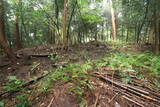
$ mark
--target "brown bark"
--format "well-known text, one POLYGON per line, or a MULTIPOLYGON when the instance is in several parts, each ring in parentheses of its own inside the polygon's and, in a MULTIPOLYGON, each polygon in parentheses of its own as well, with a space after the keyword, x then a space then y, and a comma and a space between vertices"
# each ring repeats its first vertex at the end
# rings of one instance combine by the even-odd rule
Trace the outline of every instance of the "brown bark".
POLYGON ((3 0, 0 0, 0 44, 9 58, 12 62, 15 62, 16 60, 16 58, 14 54, 11 49, 10 49, 8 44, 6 40, 5 39, 5 31, 4 18, 4 11, 3 4, 3 0))
POLYGON ((71 22, 73 18, 75 11, 76 6, 77 4, 77 0, 76 0, 73 5, 71 13, 69 20, 68 26, 67 29, 67 37, 69 40, 70 30, 71 22))
POLYGON ((116 31, 116 27, 115 16, 113 7, 112 0, 109 0, 111 6, 111 10, 112 24, 112 30, 113 40, 116 40, 117 36, 116 32, 117 33, 116 31))
POLYGON ((11 49, 10 49, 8 44, 4 37, 3 31, 4 33, 3 28, 3 24, 0 20, 0 44, 9 58, 12 62, 15 62, 16 60, 16 58, 14 54, 11 49))
POLYGON ((123 42, 123 38, 124 34, 123 35, 124 32, 123 23, 121 27, 122 28, 121 33, 121 39, 123 42))
POLYGON ((68 15, 67 17, 68 8, 67 10, 68 6, 67 7, 68 3, 68 0, 64 0, 64 7, 63 20, 63 43, 64 45, 68 45, 67 36, 67 19, 68 15))
POLYGON ((145 15, 143 19, 141 24, 139 25, 137 33, 137 43, 139 43, 141 32, 143 28, 143 27, 145 24, 145 22, 147 18, 149 7, 149 1, 147 0, 146 8, 145 15))
POLYGON ((126 37, 126 42, 128 42, 129 36, 129 28, 127 28, 126 37))
POLYGON ((16 35, 15 44, 18 49, 22 48, 21 39, 20 37, 19 24, 17 19, 15 25, 16 29, 16 33, 15 37, 16 35))
POLYGON ((159 46, 160 48, 159 43, 159 39, 160 33, 159 35, 159 30, 160 26, 159 28, 159 22, 158 17, 159 19, 159 13, 158 8, 159 8, 157 3, 159 2, 155 2, 154 15, 154 25, 155 39, 155 43, 154 50, 154 54, 157 55, 159 54, 159 46))

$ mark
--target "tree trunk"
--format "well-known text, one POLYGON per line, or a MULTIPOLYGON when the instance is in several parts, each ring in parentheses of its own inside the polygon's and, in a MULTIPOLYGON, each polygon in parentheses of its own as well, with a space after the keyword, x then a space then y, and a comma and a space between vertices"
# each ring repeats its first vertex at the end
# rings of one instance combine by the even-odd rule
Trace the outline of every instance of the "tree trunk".
POLYGON ((68 11, 67 7, 68 9, 68 0, 64 0, 64 6, 63 19, 63 45, 66 46, 68 45, 67 34, 67 20, 68 16, 67 18, 68 11))
POLYGON ((59 31, 59 11, 58 0, 55 0, 55 4, 56 8, 55 10, 56 18, 57 21, 56 21, 58 33, 59 31))
POLYGON ((107 42, 109 39, 109 29, 107 25, 107 42))
POLYGON ((121 39, 123 42, 123 38, 124 34, 123 35, 124 31, 123 25, 122 23, 121 32, 121 39))
POLYGON ((160 33, 159 35, 159 30, 160 26, 159 28, 159 22, 158 17, 159 19, 159 13, 158 8, 159 8, 157 3, 159 2, 155 2, 154 15, 154 25, 155 39, 155 43, 154 50, 154 54, 157 55, 159 54, 159 39, 160 33))
POLYGON ((139 43, 139 40, 141 32, 146 20, 148 14, 149 2, 148 0, 147 0, 146 9, 145 15, 141 24, 139 27, 138 31, 137 32, 137 43, 139 43))
POLYGON ((101 36, 101 40, 104 41, 104 24, 102 24, 101 36))
POLYGON ((117 31, 116 33, 116 27, 115 16, 113 7, 112 0, 109 0, 111 8, 111 12, 112 22, 112 30, 113 40, 116 40, 117 34, 116 35, 117 31))
POLYGON ((127 28, 126 37, 126 42, 128 42, 129 36, 129 28, 127 28))
POLYGON ((69 40, 70 36, 69 38, 70 32, 70 28, 72 19, 74 15, 75 9, 77 4, 77 0, 76 0, 74 4, 73 5, 71 13, 69 20, 68 26, 67 29, 67 37, 69 40))
POLYGON ((16 30, 16 35, 15 33, 16 39, 15 40, 15 44, 17 48, 18 49, 22 48, 21 39, 20 35, 19 26, 18 20, 17 19, 15 24, 16 30))
POLYGON ((14 54, 11 49, 10 49, 8 44, 6 40, 5 39, 5 31, 4 18, 4 10, 3 5, 4 7, 3 2, 3 0, 0 0, 0 44, 4 50, 5 52, 8 56, 11 61, 14 62, 16 61, 16 58, 14 54))

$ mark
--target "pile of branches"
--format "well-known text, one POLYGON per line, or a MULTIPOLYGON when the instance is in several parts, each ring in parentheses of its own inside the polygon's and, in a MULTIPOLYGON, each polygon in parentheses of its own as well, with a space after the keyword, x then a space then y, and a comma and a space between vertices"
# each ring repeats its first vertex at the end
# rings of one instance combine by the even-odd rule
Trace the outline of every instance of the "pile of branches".
MULTIPOLYGON (((116 75, 112 75, 111 73, 105 73, 96 72, 92 73, 92 75, 93 76, 104 82, 106 84, 112 87, 113 87, 113 89, 114 93, 118 93, 117 95, 119 94, 127 101, 131 103, 134 103, 136 106, 141 107, 160 107, 160 95, 159 91, 156 91, 146 87, 142 87, 141 85, 134 83, 135 84, 131 83, 126 84, 122 82, 121 82, 120 78, 116 75)), ((136 82, 137 80, 136 78, 132 78, 135 79, 136 82)))

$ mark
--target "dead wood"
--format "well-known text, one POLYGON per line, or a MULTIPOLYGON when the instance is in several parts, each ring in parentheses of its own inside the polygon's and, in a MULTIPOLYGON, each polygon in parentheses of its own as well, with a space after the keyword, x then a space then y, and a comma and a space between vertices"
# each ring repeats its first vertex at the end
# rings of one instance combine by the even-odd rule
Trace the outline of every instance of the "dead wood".
POLYGON ((96 100, 94 106, 95 107, 97 107, 98 102, 100 95, 100 91, 99 91, 96 96, 96 100))
POLYGON ((29 57, 48 57, 53 56, 54 57, 58 54, 31 54, 33 55, 29 55, 29 57))
POLYGON ((3 99, 1 98, 6 97, 13 94, 14 93, 18 93, 16 92, 22 91, 20 90, 34 83, 39 81, 48 75, 49 74, 45 74, 45 75, 39 77, 33 80, 27 82, 21 85, 16 87, 16 89, 19 89, 17 90, 11 90, 3 92, 0 93, 0 99, 3 99))
POLYGON ((126 91, 135 95, 143 98, 149 100, 147 101, 151 101, 158 105, 160 105, 160 101, 159 97, 155 96, 148 92, 137 88, 136 87, 125 84, 118 82, 113 81, 110 79, 104 76, 97 72, 98 73, 94 73, 93 76, 96 77, 97 77, 106 82, 110 84, 114 84, 113 85, 126 91))
POLYGON ((138 105, 141 107, 145 107, 145 106, 137 102, 126 96, 124 96, 122 97, 129 101, 138 105))
POLYGON ((8 63, 6 64, 0 64, 0 68, 2 68, 7 66, 12 63, 8 63))
MULTIPOLYGON (((3 99, 1 98, 6 97, 13 94, 18 92, 22 90, 20 89, 22 89, 35 83, 39 81, 49 75, 51 73, 48 73, 43 75, 39 77, 38 77, 35 79, 27 82, 19 86, 15 87, 15 88, 19 90, 13 90, 5 91, 0 93, 0 99, 3 99)), ((58 65, 61 66, 66 66, 64 65, 58 65)), ((57 65, 56 67, 58 67, 57 65)))

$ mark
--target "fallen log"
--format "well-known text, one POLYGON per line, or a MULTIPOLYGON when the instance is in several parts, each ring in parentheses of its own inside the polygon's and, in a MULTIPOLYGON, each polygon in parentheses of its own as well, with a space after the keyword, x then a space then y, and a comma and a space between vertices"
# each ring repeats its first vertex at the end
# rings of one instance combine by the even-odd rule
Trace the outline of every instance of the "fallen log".
POLYGON ((145 106, 135 101, 128 97, 124 96, 122 97, 135 104, 136 104, 141 107, 145 107, 145 106))
POLYGON ((1 99, 6 96, 8 96, 12 94, 20 91, 21 89, 26 87, 38 81, 39 81, 48 75, 49 74, 45 74, 45 75, 39 77, 33 80, 27 82, 19 86, 15 87, 15 88, 19 90, 13 90, 5 91, 0 93, 0 99, 1 99))
MULTIPOLYGON (((160 92, 159 94, 160 90, 159 92, 157 92, 152 88, 142 85, 143 82, 145 82, 141 80, 136 77, 132 77, 131 75, 132 81, 128 83, 131 85, 132 85, 142 88, 142 87, 148 90, 146 91, 149 92, 151 95, 156 96, 160 101, 160 92)), ((121 80, 121 79, 120 75, 118 75, 114 73, 114 75, 110 73, 101 73, 101 75, 103 75, 108 76, 106 77, 111 79, 114 78, 114 80, 122 81, 121 80)))
POLYGON ((18 54, 15 56, 19 59, 23 57, 21 56, 25 56, 26 59, 31 59, 33 57, 39 58, 48 57, 52 57, 50 56, 56 57, 58 55, 55 53, 53 54, 34 54, 28 55, 18 54))
POLYGON ((160 101, 159 97, 155 96, 154 96, 148 92, 137 88, 129 85, 113 81, 114 80, 109 79, 106 77, 97 72, 93 74, 92 75, 92 76, 97 77, 106 82, 108 82, 108 83, 120 88, 135 95, 139 96, 143 98, 153 102, 158 105, 160 105, 160 101))
MULTIPOLYGON (((18 90, 13 90, 5 91, 0 93, 0 101, 3 97, 8 96, 14 93, 21 91, 21 89, 22 89, 34 83, 39 81, 44 78, 48 76, 51 72, 48 73, 36 78, 37 79, 31 80, 25 83, 20 85, 20 86, 15 87, 16 89, 20 89, 18 90)), ((63 66, 63 67, 66 65, 60 65, 58 66, 63 66)), ((57 65, 56 67, 58 67, 57 65)))
MULTIPOLYGON (((130 86, 130 85, 134 85, 136 84, 137 87, 141 87, 140 86, 145 88, 149 90, 145 91, 143 92, 147 94, 149 94, 154 97, 158 99, 159 101, 160 99, 160 94, 155 92, 153 92, 155 91, 147 88, 149 87, 145 87, 139 84, 143 81, 141 81, 140 80, 136 78, 132 78, 132 80, 133 82, 128 83, 131 84, 127 86, 129 86, 129 87, 134 89, 134 86, 130 86), (140 82, 136 82, 139 80, 140 82), (148 93, 146 93, 146 92, 147 92, 148 93)), ((103 75, 107 76, 107 78, 111 79, 116 78, 116 80, 120 80, 121 81, 119 76, 117 75, 113 75, 109 73, 101 73, 101 75, 103 75)), ((140 91, 144 91, 138 88, 135 88, 139 90, 140 91)), ((114 80, 115 82, 115 79, 114 80)), ((125 85, 126 85, 126 84, 125 83, 125 85)), ((135 89, 135 91, 136 91, 136 90, 135 89)))
POLYGON ((51 56, 56 57, 57 54, 31 54, 33 55, 29 55, 29 57, 50 57, 51 56))
POLYGON ((8 63, 4 64, 0 64, 0 68, 2 68, 7 66, 11 63, 8 63))

